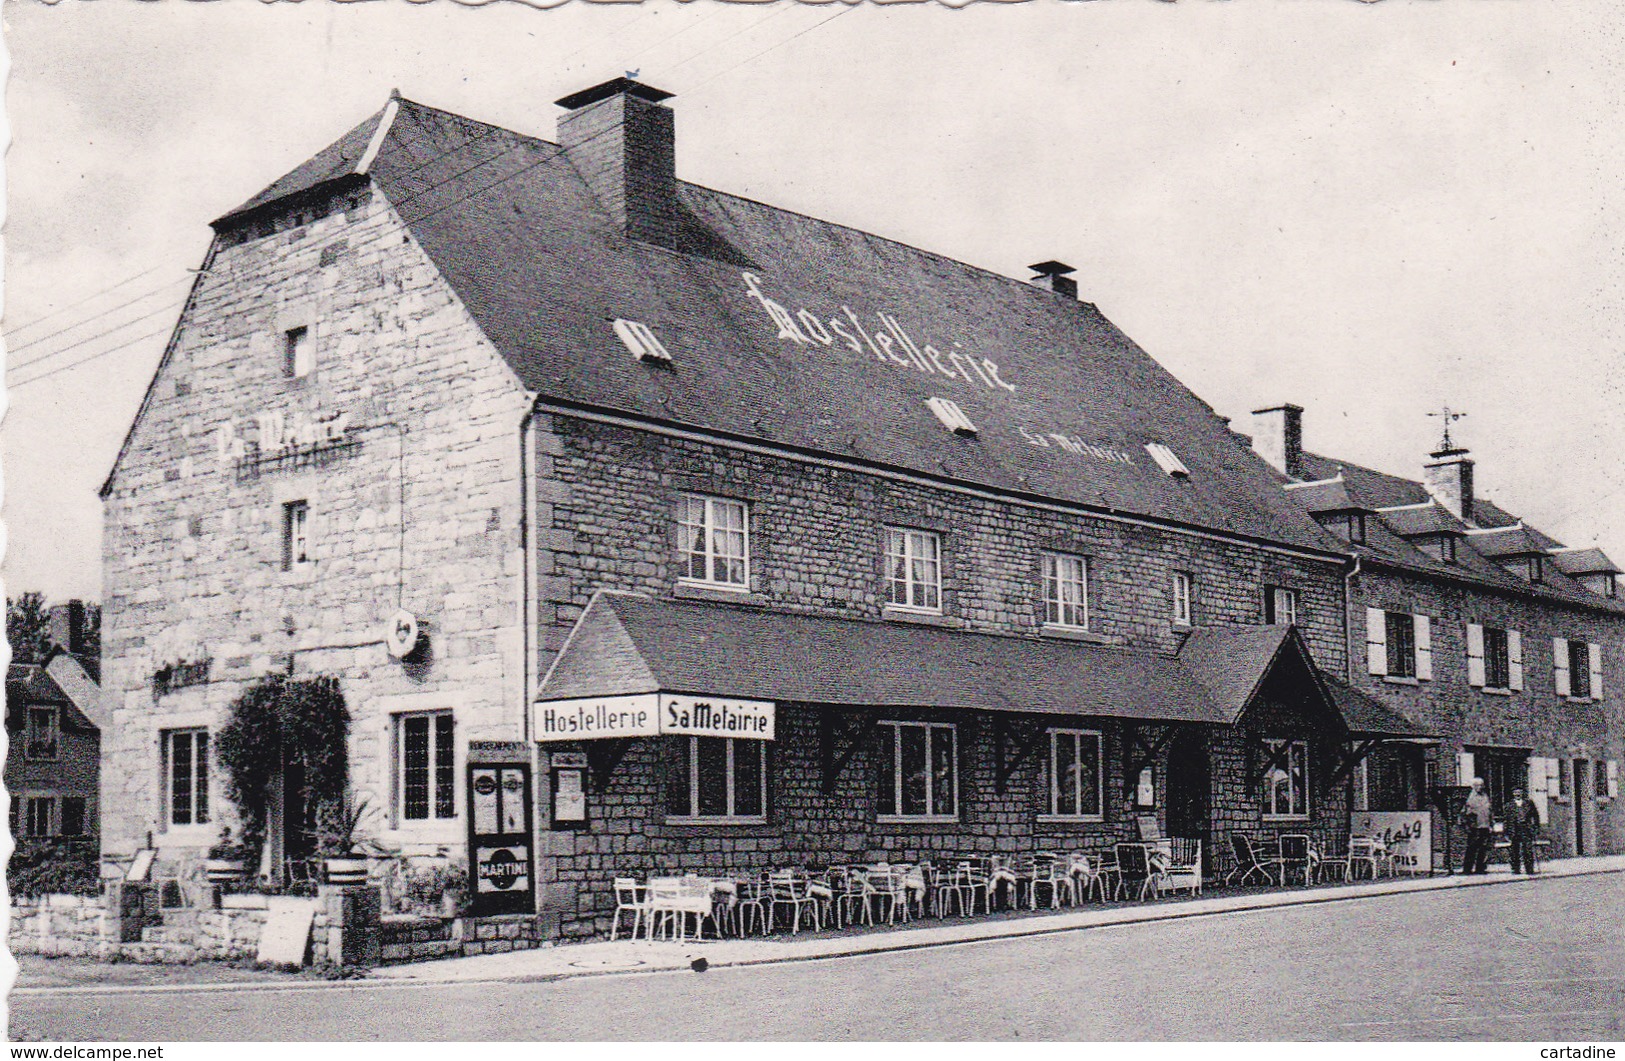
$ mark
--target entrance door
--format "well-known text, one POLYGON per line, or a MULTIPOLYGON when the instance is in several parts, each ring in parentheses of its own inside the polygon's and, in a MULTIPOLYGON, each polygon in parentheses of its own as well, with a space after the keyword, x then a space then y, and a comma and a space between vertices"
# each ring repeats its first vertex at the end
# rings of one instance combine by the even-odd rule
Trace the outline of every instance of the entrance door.
POLYGON ((1172 836, 1199 839, 1203 841, 1205 859, 1211 858, 1210 832, 1211 772, 1205 732, 1194 727, 1181 730, 1170 742, 1166 780, 1168 833, 1172 836))

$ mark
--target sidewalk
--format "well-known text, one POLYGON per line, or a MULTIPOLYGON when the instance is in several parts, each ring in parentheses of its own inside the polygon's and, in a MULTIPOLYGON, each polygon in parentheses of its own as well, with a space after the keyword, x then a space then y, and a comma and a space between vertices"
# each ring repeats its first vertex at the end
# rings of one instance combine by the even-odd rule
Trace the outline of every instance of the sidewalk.
POLYGON ((489 981, 539 981, 581 976, 686 970, 701 956, 713 968, 844 957, 1072 931, 1101 927, 1456 888, 1510 885, 1553 878, 1625 872, 1625 855, 1551 861, 1535 879, 1514 875, 1504 866, 1496 866, 1485 876, 1440 876, 1228 895, 1222 897, 1099 906, 1017 918, 978 921, 914 922, 922 927, 797 938, 793 936, 678 943, 622 940, 562 945, 535 950, 390 966, 373 971, 368 981, 425 984, 489 981))

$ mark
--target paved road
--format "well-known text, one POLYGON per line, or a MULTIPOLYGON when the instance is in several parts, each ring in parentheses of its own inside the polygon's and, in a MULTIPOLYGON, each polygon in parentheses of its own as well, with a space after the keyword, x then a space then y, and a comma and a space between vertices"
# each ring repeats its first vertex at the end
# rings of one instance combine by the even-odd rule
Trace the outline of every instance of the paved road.
POLYGON ((1284 908, 855 958, 695 973, 585 978, 553 983, 346 987, 313 991, 242 990, 225 993, 12 996, 12 1031, 17 1037, 77 1040, 338 1039, 1344 1039, 1500 1039, 1578 1042, 1625 1039, 1625 874, 1606 874, 1284 908))

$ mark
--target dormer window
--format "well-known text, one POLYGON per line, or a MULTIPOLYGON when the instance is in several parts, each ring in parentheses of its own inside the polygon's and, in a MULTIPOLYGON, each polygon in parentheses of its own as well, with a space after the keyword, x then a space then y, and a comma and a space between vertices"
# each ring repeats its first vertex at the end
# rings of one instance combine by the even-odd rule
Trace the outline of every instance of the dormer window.
POLYGON ((1457 541, 1454 535, 1437 535, 1420 539, 1414 542, 1415 546, 1424 553, 1446 564, 1454 564, 1457 559, 1457 541))
POLYGON ((1366 516, 1364 512, 1350 511, 1331 513, 1319 517, 1324 527, 1344 540, 1356 544, 1364 543, 1366 539, 1366 516))

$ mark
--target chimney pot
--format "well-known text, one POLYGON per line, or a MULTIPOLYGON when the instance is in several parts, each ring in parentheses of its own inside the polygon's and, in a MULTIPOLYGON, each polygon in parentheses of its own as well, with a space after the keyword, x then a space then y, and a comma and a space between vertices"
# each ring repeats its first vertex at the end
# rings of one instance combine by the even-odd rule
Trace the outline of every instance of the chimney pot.
POLYGON ((1294 479, 1303 479, 1302 418, 1303 408, 1289 403, 1257 410, 1252 413, 1253 425, 1252 449, 1276 469, 1294 479))
POLYGON ((1068 275, 1076 271, 1073 267, 1058 261, 1051 260, 1030 265, 1028 268, 1036 274, 1028 282, 1069 298, 1076 298, 1078 290, 1077 281, 1068 275))

